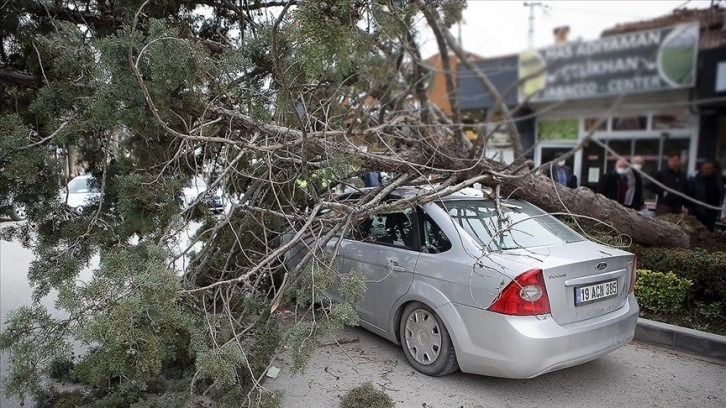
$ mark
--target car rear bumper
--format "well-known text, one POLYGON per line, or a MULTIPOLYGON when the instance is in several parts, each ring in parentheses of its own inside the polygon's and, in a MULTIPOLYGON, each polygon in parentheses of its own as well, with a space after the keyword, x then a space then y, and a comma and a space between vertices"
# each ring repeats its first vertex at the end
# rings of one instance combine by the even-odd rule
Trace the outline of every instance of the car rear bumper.
POLYGON ((600 357, 630 342, 634 336, 639 310, 634 294, 630 294, 626 303, 620 309, 599 317, 561 326, 554 321, 551 316, 508 316, 458 304, 447 304, 436 310, 446 323, 454 343, 460 368, 464 372, 506 378, 531 378, 550 372, 584 363, 600 357))

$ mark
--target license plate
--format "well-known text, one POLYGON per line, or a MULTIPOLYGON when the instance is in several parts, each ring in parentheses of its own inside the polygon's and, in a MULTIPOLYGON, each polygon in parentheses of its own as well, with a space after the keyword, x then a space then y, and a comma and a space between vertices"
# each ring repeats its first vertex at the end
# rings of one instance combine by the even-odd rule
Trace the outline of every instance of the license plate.
POLYGON ((580 306, 584 304, 617 296, 617 292, 618 288, 616 279, 611 281, 603 282, 591 285, 575 288, 575 306, 580 306))

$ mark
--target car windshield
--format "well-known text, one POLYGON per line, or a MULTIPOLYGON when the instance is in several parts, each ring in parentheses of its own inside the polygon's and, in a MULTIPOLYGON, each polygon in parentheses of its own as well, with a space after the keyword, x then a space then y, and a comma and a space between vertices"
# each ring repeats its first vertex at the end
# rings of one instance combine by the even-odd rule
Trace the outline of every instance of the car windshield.
POLYGON ((204 189, 208 188, 206 183, 202 178, 198 177, 193 177, 190 181, 188 186, 194 188, 200 189, 204 189))
POLYGON ((79 177, 71 180, 68 184, 68 189, 69 193, 87 193, 91 192, 95 193, 99 191, 95 183, 93 178, 89 177, 79 177))
POLYGON ((492 250, 505 250, 521 248, 529 248, 573 242, 582 241, 584 238, 552 216, 527 202, 510 200, 501 205, 501 215, 498 216, 494 201, 484 200, 452 200, 436 203, 450 215, 453 220, 482 245, 488 247, 492 250))

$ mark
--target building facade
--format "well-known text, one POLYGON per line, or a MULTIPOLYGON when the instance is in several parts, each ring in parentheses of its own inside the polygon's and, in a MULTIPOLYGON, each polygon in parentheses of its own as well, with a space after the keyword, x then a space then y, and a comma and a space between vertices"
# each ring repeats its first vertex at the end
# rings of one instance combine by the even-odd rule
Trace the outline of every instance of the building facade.
MULTIPOLYGON (((477 63, 501 91, 515 87, 517 99, 507 98, 507 104, 518 112, 515 118, 525 146, 538 165, 551 161, 567 150, 582 147, 567 163, 578 178, 578 185, 596 189, 601 176, 613 169, 618 156, 628 159, 640 154, 646 160, 642 170, 652 175, 665 166, 664 154, 678 151, 687 172, 694 173, 703 160, 717 160, 726 171, 726 29, 726 10, 717 8, 701 10, 679 10, 670 15, 649 21, 620 25, 605 31, 599 40, 568 42, 561 34, 553 46, 535 50, 528 50, 517 55, 483 60, 477 63)), ((480 85, 465 83, 474 76, 460 66, 457 74, 460 78, 459 99, 463 109, 475 112, 491 109, 493 104, 480 85)))

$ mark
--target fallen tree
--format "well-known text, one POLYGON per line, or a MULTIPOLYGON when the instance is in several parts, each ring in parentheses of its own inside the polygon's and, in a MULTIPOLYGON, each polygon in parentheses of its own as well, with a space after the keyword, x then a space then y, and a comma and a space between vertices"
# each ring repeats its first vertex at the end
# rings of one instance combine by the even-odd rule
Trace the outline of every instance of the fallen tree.
MULTIPOLYGON (((422 13, 438 33, 443 54, 455 45, 446 26, 461 18, 464 1, 272 1, 212 2, 200 1, 130 2, 134 8, 112 8, 104 1, 7 2, 0 66, 3 75, 0 91, 0 192, 27 206, 30 222, 5 229, 4 236, 34 246, 37 257, 28 274, 35 291, 33 304, 18 309, 10 318, 0 344, 13 358, 5 391, 18 396, 42 393, 41 371, 51 364, 68 362, 74 340, 94 349, 72 365, 75 378, 95 387, 96 406, 127 406, 146 400, 161 381, 178 380, 173 397, 183 401, 206 397, 255 407, 271 397, 259 384, 274 356, 285 346, 295 355, 295 367, 302 368, 318 337, 356 321, 355 304, 365 289, 365 281, 350 282, 351 296, 345 305, 331 305, 325 293, 337 276, 322 248, 330 238, 375 213, 428 201, 478 183, 493 187, 504 199, 511 194, 573 219, 597 220, 640 243, 688 247, 690 238, 673 223, 649 219, 583 189, 571 190, 516 163, 509 167, 482 157, 487 135, 470 142, 461 130, 460 111, 450 119, 428 100, 425 84, 428 75, 417 44, 415 21, 422 13), (100 200, 81 214, 68 211, 58 199, 63 164, 49 147, 73 146, 86 170, 96 178, 100 200), (205 177, 210 192, 220 188, 230 207, 221 218, 208 215, 201 194, 191 206, 180 205, 180 191, 194 174, 205 177), (335 200, 330 189, 352 186, 362 171, 388 171, 394 175, 387 184, 368 193, 354 206, 335 200), (315 244, 306 266, 289 272, 280 267, 280 257, 290 245, 308 239, 315 244), (430 183, 429 189, 412 199, 386 200, 393 189, 410 183, 430 183), (63 317, 52 315, 38 301, 55 290, 63 317), (284 303, 304 317, 287 327, 277 313, 284 303), (87 282, 76 278, 97 253, 101 262, 87 282), (294 240, 280 247, 278 238, 285 230, 294 232, 294 240), (173 260, 189 260, 184 270, 175 270, 173 260), (194 229, 189 243, 178 238, 194 229), (334 216, 318 217, 325 210, 334 210, 334 216)), ((510 116, 505 122, 516 146, 516 131, 510 116)), ((511 115, 496 94, 503 115, 511 115)))

